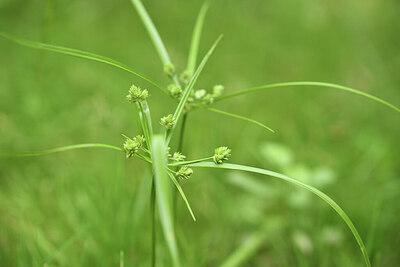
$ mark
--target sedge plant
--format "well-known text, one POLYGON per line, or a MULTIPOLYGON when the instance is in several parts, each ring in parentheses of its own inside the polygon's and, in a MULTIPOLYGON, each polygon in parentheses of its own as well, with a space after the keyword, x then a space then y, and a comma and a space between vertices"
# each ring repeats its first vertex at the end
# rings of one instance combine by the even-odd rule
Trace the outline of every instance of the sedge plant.
MULTIPOLYGON (((233 150, 223 145, 201 159, 192 159, 183 154, 182 146, 188 114, 198 109, 204 109, 211 112, 247 121, 274 133, 273 129, 261 122, 236 114, 214 108, 213 104, 220 101, 278 87, 285 87, 296 88, 305 86, 309 87, 330 88, 344 91, 364 97, 384 105, 400 113, 399 108, 379 98, 358 90, 344 86, 330 83, 308 81, 279 83, 263 85, 227 94, 224 94, 224 85, 216 84, 211 90, 195 89, 198 79, 221 39, 222 35, 218 37, 198 64, 197 56, 203 25, 208 7, 207 2, 201 7, 194 29, 186 67, 182 73, 178 73, 157 30, 145 8, 140 0, 131 0, 147 31, 162 63, 162 68, 165 74, 170 79, 170 84, 162 85, 151 78, 120 62, 109 58, 80 50, 36 42, 18 38, 0 31, 0 36, 15 43, 29 47, 68 55, 107 64, 127 72, 140 78, 150 86, 175 100, 175 111, 156 120, 152 119, 148 100, 151 96, 151 89, 144 89, 144 85, 132 85, 127 92, 126 100, 130 103, 137 115, 140 125, 136 134, 126 133, 122 135, 125 140, 121 146, 94 143, 73 145, 35 152, 23 153, 1 153, 2 156, 37 156, 83 148, 105 148, 119 151, 125 154, 129 160, 138 159, 147 163, 152 173, 150 200, 151 215, 151 265, 155 267, 156 259, 156 212, 158 212, 165 241, 167 245, 173 267, 185 265, 182 261, 179 252, 179 245, 176 238, 175 231, 173 196, 172 184, 184 201, 191 217, 196 221, 195 213, 191 206, 180 184, 180 180, 190 178, 194 173, 193 169, 200 168, 231 170, 259 174, 279 179, 307 190, 319 197, 330 206, 342 219, 352 234, 359 247, 366 266, 371 266, 365 245, 355 226, 349 217, 339 205, 330 197, 316 188, 297 179, 272 171, 251 166, 227 163, 233 150), (173 138, 178 138, 177 147, 172 149, 169 144, 173 138)), ((263 240, 261 233, 252 238, 246 247, 240 249, 221 265, 225 266, 237 266, 250 251, 263 240)))

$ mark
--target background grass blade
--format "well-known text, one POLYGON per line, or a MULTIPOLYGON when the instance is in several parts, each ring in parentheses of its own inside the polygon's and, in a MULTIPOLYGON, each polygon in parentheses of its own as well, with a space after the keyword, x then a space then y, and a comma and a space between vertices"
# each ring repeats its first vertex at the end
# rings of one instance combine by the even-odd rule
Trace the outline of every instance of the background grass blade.
POLYGON ((201 163, 195 163, 188 166, 195 167, 200 167, 215 168, 235 170, 243 171, 265 175, 281 179, 293 184, 300 186, 308 190, 319 197, 332 207, 339 215, 347 225, 351 231, 357 242, 359 246, 365 261, 366 266, 370 267, 371 266, 366 248, 357 230, 352 222, 348 216, 338 204, 332 199, 324 193, 317 189, 313 187, 298 180, 289 177, 282 174, 267 170, 258 168, 240 165, 234 164, 228 164, 216 165, 210 162, 205 162, 201 163))
POLYGON ((174 229, 173 219, 172 206, 171 190, 167 173, 167 168, 166 147, 163 136, 159 135, 155 135, 152 140, 152 150, 153 170, 155 177, 155 185, 157 202, 162 226, 164 234, 167 244, 174 266, 180 266, 178 251, 174 229))
POLYGON ((282 87, 306 86, 316 86, 321 87, 332 88, 345 91, 359 95, 367 98, 382 104, 400 113, 400 109, 392 104, 386 101, 374 96, 364 92, 348 87, 330 83, 318 82, 303 81, 301 82, 289 82, 269 84, 251 88, 240 91, 230 94, 219 97, 215 99, 215 102, 223 100, 250 93, 260 91, 267 89, 282 87))
MULTIPOLYGON (((159 34, 148 13, 140 0, 131 0, 141 19, 149 34, 162 62, 164 65, 169 64, 173 65, 172 64, 172 63, 169 56, 165 46, 159 34)), ((174 82, 176 85, 180 85, 178 77, 174 73, 173 78, 174 82)))
POLYGON ((244 120, 258 125, 266 129, 271 132, 275 133, 275 131, 269 127, 253 119, 248 118, 246 117, 231 113, 223 111, 218 109, 212 108, 207 107, 206 110, 228 116, 244 120))
POLYGON ((188 209, 194 221, 196 221, 196 219, 188 201, 184 192, 179 183, 176 179, 174 175, 168 172, 168 174, 178 190, 188 209))
POLYGON ((255 254, 265 240, 266 238, 266 234, 262 232, 257 232, 249 237, 246 241, 223 262, 220 266, 221 267, 234 267, 239 266, 245 262, 248 259, 255 254))
POLYGON ((164 93, 169 95, 168 91, 156 82, 151 79, 143 74, 140 73, 134 70, 130 67, 122 63, 104 56, 99 55, 92 53, 70 48, 59 46, 52 45, 28 40, 15 37, 2 32, 0 32, 0 36, 21 45, 33 48, 59 53, 72 56, 86 59, 110 65, 128 72, 148 82, 164 92, 164 93))
MULTIPOLYGON (((177 123, 182 113, 185 105, 191 92, 199 77, 205 65, 213 52, 218 44, 222 37, 222 35, 220 35, 209 50, 202 60, 196 71, 193 76, 190 80, 177 107, 173 116, 176 121, 177 123)), ((167 144, 168 144, 171 138, 175 127, 168 132, 167 140, 167 144)))
POLYGON ((187 69, 190 75, 193 75, 194 71, 195 71, 198 52, 201 36, 201 34, 206 14, 209 6, 209 2, 205 2, 202 6, 198 15, 194 29, 192 37, 190 49, 188 58, 187 69))
POLYGON ((0 152, 0 156, 9 157, 22 157, 39 156, 51 154, 61 152, 77 149, 86 148, 106 148, 124 152, 122 148, 110 145, 104 144, 91 143, 87 144, 79 144, 67 146, 60 147, 46 150, 34 152, 24 152, 18 153, 0 152))

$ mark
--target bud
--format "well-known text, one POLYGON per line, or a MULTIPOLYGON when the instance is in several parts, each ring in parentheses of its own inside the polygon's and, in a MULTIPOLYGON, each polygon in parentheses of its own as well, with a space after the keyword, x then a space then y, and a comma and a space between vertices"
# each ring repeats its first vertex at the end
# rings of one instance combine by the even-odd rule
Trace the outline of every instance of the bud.
POLYGON ((162 117, 160 121, 161 125, 165 126, 167 129, 171 129, 175 126, 176 122, 176 120, 174 119, 172 114, 169 114, 169 115, 162 117))
POLYGON ((129 90, 127 97, 127 100, 132 103, 140 101, 138 102, 140 102, 144 101, 149 95, 148 91, 146 89, 142 90, 141 88, 134 85, 133 84, 129 90))
POLYGON ((180 161, 182 161, 187 157, 182 154, 183 153, 177 152, 175 152, 172 157, 171 159, 174 161, 178 162, 180 161))
POLYGON ((213 157, 214 162, 217 164, 222 164, 223 162, 228 160, 231 155, 231 149, 230 149, 227 147, 220 147, 216 149, 215 148, 215 153, 213 157))
POLYGON ((224 86, 222 85, 215 85, 213 88, 213 97, 217 97, 221 96, 224 90, 224 86))
POLYGON ((127 138, 123 146, 123 147, 126 152, 127 159, 128 158, 133 157, 135 153, 139 152, 138 151, 143 145, 145 141, 145 137, 139 135, 133 138, 134 139, 127 138))
POLYGON ((189 71, 187 70, 185 70, 180 76, 180 80, 184 83, 186 84, 189 83, 190 79, 191 79, 191 75, 189 71))
POLYGON ((182 167, 177 171, 176 176, 181 179, 188 179, 192 176, 193 172, 193 170, 187 166, 184 166, 182 167))
POLYGON ((173 65, 170 63, 166 63, 164 66, 164 73, 168 75, 170 77, 172 77, 175 73, 175 69, 174 65, 173 65))
POLYGON ((202 99, 206 94, 207 93, 205 89, 199 89, 201 90, 196 90, 194 95, 196 99, 202 99))
POLYGON ((182 95, 182 91, 181 87, 174 84, 170 84, 168 87, 168 91, 170 92, 171 96, 172 96, 177 99, 181 99, 180 98, 182 95))
POLYGON ((214 101, 214 96, 210 94, 207 94, 207 95, 203 97, 203 100, 205 104, 212 104, 214 101))

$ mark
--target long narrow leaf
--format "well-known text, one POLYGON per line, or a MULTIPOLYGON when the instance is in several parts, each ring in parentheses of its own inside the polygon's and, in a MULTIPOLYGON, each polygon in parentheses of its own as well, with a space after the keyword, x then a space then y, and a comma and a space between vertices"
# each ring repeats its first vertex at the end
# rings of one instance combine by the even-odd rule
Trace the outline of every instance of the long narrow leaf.
POLYGON ((324 193, 317 189, 313 187, 298 180, 289 177, 282 174, 267 170, 258 168, 240 165, 234 164, 228 164, 216 165, 210 162, 205 162, 188 165, 194 167, 201 167, 214 168, 236 170, 243 171, 265 175, 277 178, 299 186, 304 188, 310 191, 319 197, 332 207, 343 220, 345 222, 355 238, 359 246, 364 258, 366 266, 371 267, 367 251, 363 242, 357 230, 352 222, 348 216, 338 204, 332 199, 324 193))
POLYGON ((156 82, 151 79, 143 74, 140 73, 134 70, 130 67, 122 63, 104 56, 99 55, 92 53, 70 48, 42 43, 19 38, 10 35, 2 32, 0 32, 0 37, 2 37, 21 45, 33 48, 59 53, 67 55, 86 59, 110 65, 128 72, 148 82, 163 91, 164 93, 169 95, 168 91, 156 82))
MULTIPOLYGON (((207 53, 202 60, 196 71, 188 84, 178 105, 173 116, 175 121, 178 122, 180 117, 182 114, 185 105, 189 97, 191 92, 199 77, 202 71, 208 60, 218 44, 222 37, 222 35, 220 35, 207 53)), ((167 138, 167 144, 168 144, 171 138, 175 127, 169 131, 167 138)))
POLYGON ((180 266, 178 251, 174 229, 173 219, 172 212, 172 207, 171 190, 169 180, 167 173, 167 169, 166 146, 163 137, 160 135, 155 135, 152 140, 152 150, 153 170, 155 177, 155 185, 157 202, 162 226, 164 234, 167 244, 174 266, 180 266))
POLYGON ((254 92, 261 91, 267 89, 282 87, 305 86, 315 86, 328 88, 332 88, 349 92, 358 95, 362 96, 382 104, 400 113, 400 109, 392 104, 386 101, 374 96, 364 92, 348 87, 330 83, 318 82, 303 81, 301 82, 289 82, 269 84, 251 88, 243 90, 216 98, 215 101, 219 101, 254 92))
POLYGON ((115 150, 120 151, 124 151, 122 148, 110 145, 104 144, 99 144, 94 143, 90 144, 81 144, 66 146, 50 149, 41 151, 33 152, 12 153, 6 152, 0 152, 0 156, 11 157, 22 157, 39 156, 51 154, 71 150, 85 148, 106 148, 115 150))
POLYGON ((202 6, 198 15, 194 29, 192 37, 190 49, 188 58, 187 69, 190 75, 194 75, 193 74, 195 70, 197 58, 201 35, 202 30, 206 14, 209 6, 209 2, 205 2, 202 6))
POLYGON ((271 132, 275 133, 275 131, 269 127, 253 119, 248 118, 246 117, 231 113, 220 110, 219 109, 211 108, 207 107, 206 110, 217 113, 228 116, 244 120, 258 125, 266 129, 271 132))
POLYGON ((194 221, 196 221, 196 219, 190 205, 182 188, 179 183, 174 176, 174 175, 168 172, 168 174, 178 190, 188 209, 194 221))
MULTIPOLYGON (((131 1, 138 13, 141 19, 149 34, 162 62, 164 65, 169 64, 173 65, 172 64, 172 63, 169 56, 165 46, 157 30, 148 13, 140 0, 131 0, 131 1)), ((176 74, 174 74, 173 79, 176 85, 180 84, 176 74)))

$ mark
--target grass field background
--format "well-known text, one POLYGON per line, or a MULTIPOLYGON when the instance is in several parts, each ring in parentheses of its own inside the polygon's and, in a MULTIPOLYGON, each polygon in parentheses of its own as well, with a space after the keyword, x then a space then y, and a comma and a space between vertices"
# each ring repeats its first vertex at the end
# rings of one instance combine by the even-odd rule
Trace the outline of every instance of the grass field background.
MULTIPOLYGON (((231 163, 241 163, 278 171, 307 182, 323 190, 343 207, 355 224, 366 243, 373 266, 396 266, 400 265, 400 125, 399 113, 366 99, 330 89, 298 87, 273 89, 218 103, 215 107, 256 119, 272 127, 275 134, 245 122, 200 110, 189 115, 183 151, 189 158, 198 158, 212 153, 215 147, 226 145, 233 149, 231 163)), ((204 25, 200 53, 201 58, 221 32, 224 37, 205 69, 196 88, 210 88, 216 84, 224 84, 227 93, 263 84, 287 81, 325 81, 350 86, 400 105, 400 6, 398 1, 359 0, 343 1, 241 1, 213 0, 204 25)), ((149 266, 149 224, 150 174, 146 165, 112 151, 89 149, 33 158, 0 158, 0 266, 119 266, 122 257, 126 266, 149 266)), ((182 182, 198 221, 193 222, 182 201, 178 199, 176 216, 178 241, 184 266, 218 266, 244 244, 255 243, 242 266, 362 266, 362 255, 346 226, 326 204, 307 192, 274 179, 237 173, 198 169, 190 180, 182 182)), ((137 124, 133 108, 124 98, 133 83, 149 89, 151 96, 149 100, 155 125, 160 117, 174 111, 175 104, 157 89, 128 74, 107 66, 76 58, 30 49, 0 38, 0 151, 33 151, 71 144, 97 142, 122 146, 121 134, 138 135, 137 124)), ((41 1, 0 0, 0 30, 24 38, 93 52, 121 61, 167 86, 169 80, 163 75, 162 65, 136 12, 128 0, 41 1)), ((193 26, 202 2, 183 0, 143 1, 159 30, 178 70, 184 71, 193 26)), ((169 266, 169 256, 159 228, 157 248, 158 266, 169 266)))

